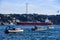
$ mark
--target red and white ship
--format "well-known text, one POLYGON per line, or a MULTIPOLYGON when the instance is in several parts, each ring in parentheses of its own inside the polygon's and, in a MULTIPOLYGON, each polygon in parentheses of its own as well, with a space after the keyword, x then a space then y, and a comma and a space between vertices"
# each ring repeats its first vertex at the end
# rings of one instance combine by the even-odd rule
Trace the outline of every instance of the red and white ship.
POLYGON ((17 22, 18 25, 52 25, 53 24, 50 20, 46 19, 45 22, 17 22))

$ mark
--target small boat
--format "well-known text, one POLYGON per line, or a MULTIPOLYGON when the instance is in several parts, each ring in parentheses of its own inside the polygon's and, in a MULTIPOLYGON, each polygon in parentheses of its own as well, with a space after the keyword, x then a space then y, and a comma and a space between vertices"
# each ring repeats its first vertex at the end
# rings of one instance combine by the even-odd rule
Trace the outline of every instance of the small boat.
POLYGON ((39 31, 43 31, 48 29, 46 28, 39 28, 35 30, 39 31))
POLYGON ((21 28, 15 28, 14 24, 13 23, 9 23, 11 24, 7 26, 5 30, 5 33, 13 33, 18 32, 22 32, 25 31, 21 28))
POLYGON ((5 33, 12 33, 19 32, 23 32, 24 30, 20 28, 14 28, 10 30, 5 30, 5 33))
POLYGON ((49 29, 54 29, 54 27, 49 27, 49 29))
POLYGON ((44 28, 35 26, 35 28, 30 29, 33 31, 43 31, 48 29, 46 28, 44 28))
POLYGON ((13 33, 18 32, 22 32, 25 31, 21 28, 17 28, 13 25, 10 25, 6 27, 5 32, 6 33, 13 33))

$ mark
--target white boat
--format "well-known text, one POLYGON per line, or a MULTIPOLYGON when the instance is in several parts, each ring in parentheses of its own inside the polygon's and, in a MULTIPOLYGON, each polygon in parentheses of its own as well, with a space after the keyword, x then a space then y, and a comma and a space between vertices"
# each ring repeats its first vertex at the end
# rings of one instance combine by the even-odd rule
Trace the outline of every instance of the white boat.
POLYGON ((33 31, 43 31, 48 29, 46 28, 40 27, 36 27, 31 29, 33 31))
POLYGON ((38 28, 35 30, 39 31, 43 31, 48 29, 46 28, 38 28))
POLYGON ((23 32, 24 30, 20 28, 15 28, 15 30, 8 30, 8 32, 23 32))
POLYGON ((54 27, 49 27, 49 29, 54 29, 54 27))
POLYGON ((24 30, 20 28, 14 28, 11 30, 6 30, 5 33, 12 33, 19 32, 23 32, 24 30))

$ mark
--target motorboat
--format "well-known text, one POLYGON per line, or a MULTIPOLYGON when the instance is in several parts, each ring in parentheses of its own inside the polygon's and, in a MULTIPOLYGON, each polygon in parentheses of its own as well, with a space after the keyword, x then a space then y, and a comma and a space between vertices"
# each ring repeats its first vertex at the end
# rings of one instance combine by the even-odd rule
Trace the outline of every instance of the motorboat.
POLYGON ((35 30, 39 31, 43 31, 48 29, 46 28, 38 28, 35 30))
POLYGON ((30 29, 33 31, 43 31, 48 29, 46 28, 44 28, 35 26, 35 28, 30 29))
POLYGON ((49 27, 49 29, 54 29, 54 27, 49 27))
POLYGON ((12 33, 19 32, 23 32, 24 30, 20 28, 14 28, 10 30, 5 30, 5 33, 12 33))
POLYGON ((16 28, 13 23, 9 23, 11 24, 7 26, 5 30, 5 33, 13 33, 18 32, 22 32, 25 31, 21 28, 16 28))

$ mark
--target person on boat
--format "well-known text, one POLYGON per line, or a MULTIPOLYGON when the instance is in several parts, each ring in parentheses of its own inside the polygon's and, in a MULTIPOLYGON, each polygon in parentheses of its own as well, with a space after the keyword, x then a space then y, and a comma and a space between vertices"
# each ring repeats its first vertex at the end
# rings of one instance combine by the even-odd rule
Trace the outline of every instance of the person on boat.
POLYGON ((38 28, 37 27, 36 25, 33 29, 32 27, 32 31, 34 31, 38 28))
POLYGON ((37 29, 37 26, 35 26, 35 29, 37 29))

